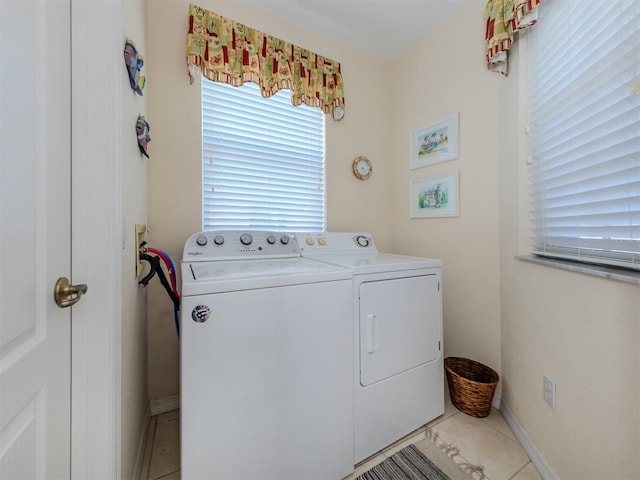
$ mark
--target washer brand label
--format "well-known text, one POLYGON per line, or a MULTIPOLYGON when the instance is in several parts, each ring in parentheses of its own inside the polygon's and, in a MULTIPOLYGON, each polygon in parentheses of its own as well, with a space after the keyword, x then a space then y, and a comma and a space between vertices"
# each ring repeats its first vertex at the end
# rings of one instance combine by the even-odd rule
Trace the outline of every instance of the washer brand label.
POLYGON ((200 323, 207 321, 210 315, 210 308, 205 305, 197 305, 192 311, 192 318, 195 322, 200 323))

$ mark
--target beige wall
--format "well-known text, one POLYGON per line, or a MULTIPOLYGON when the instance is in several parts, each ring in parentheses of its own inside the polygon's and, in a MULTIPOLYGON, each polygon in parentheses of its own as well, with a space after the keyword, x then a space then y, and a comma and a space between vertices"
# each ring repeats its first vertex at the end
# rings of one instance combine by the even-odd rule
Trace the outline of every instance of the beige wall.
POLYGON ((499 167, 500 177, 500 234, 503 400, 519 421, 559 478, 640 478, 640 398, 639 393, 640 363, 639 358, 640 286, 526 263, 513 258, 528 251, 528 197, 524 131, 525 123, 520 78, 521 64, 516 48, 511 59, 512 74, 502 82, 504 86, 500 101, 502 142, 499 167), (557 383, 556 410, 552 410, 542 399, 542 379, 545 372, 557 383))
MULTIPOLYGON (((391 249, 391 166, 389 124, 390 98, 385 94, 389 79, 389 71, 377 62, 365 59, 349 49, 234 1, 201 0, 198 5, 341 62, 345 85, 346 115, 340 123, 327 117, 327 227, 333 230, 370 230, 382 248, 391 249), (373 161, 374 171, 372 178, 364 183, 356 179, 351 172, 351 161, 358 155, 366 155, 373 161)), ((152 157, 149 163, 149 219, 151 245, 166 250, 177 263, 181 258, 183 245, 189 235, 201 229, 201 158, 200 79, 190 86, 185 61, 186 27, 188 23, 188 0, 148 0, 147 19, 149 120, 152 127, 152 157)), ((152 400, 179 393, 179 342, 174 331, 171 305, 163 291, 153 284, 149 293, 149 392, 152 400)))
MULTIPOLYGON (((122 70, 123 96, 123 119, 122 123, 123 149, 123 174, 122 187, 124 211, 124 249, 122 254, 123 288, 122 325, 122 433, 121 468, 122 478, 132 478, 140 442, 148 416, 147 365, 147 319, 146 292, 137 282, 135 271, 135 258, 137 247, 135 243, 135 223, 145 224, 147 220, 147 170, 148 160, 140 154, 136 139, 135 124, 139 114, 145 115, 147 102, 146 91, 144 96, 139 96, 130 89, 126 69, 123 63, 122 70)), ((144 57, 146 49, 145 34, 144 0, 128 0, 123 3, 123 30, 122 49, 127 38, 133 40, 138 50, 144 57)))
POLYGON ((439 258, 443 260, 444 302, 444 351, 446 356, 466 356, 486 364, 501 373, 500 347, 499 259, 498 156, 499 133, 497 129, 499 114, 496 103, 500 90, 502 79, 488 72, 483 61, 482 34, 483 2, 471 1, 465 3, 456 15, 418 44, 394 65, 394 81, 399 87, 394 88, 391 129, 393 137, 393 186, 394 248, 395 252, 439 258), (459 116, 459 159, 409 170, 409 133, 438 121, 457 112, 459 116), (459 218, 409 219, 409 182, 459 171, 459 218))

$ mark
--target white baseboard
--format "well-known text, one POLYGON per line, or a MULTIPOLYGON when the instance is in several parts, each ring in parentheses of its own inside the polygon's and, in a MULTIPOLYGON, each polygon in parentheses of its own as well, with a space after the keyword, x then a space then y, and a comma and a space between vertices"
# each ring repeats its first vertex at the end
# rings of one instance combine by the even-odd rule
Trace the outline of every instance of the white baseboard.
POLYGON ((142 478, 142 472, 144 457, 150 426, 150 421, 151 417, 149 407, 144 416, 144 423, 139 437, 133 469, 131 477, 133 479, 138 479, 142 478))
POLYGON ((523 427, 513 413, 506 402, 501 402, 500 410, 505 420, 512 430, 514 434, 544 480, 558 480, 558 477, 546 460, 538 448, 531 440, 523 427))
POLYGON ((492 404, 491 402, 492 407, 497 409, 500 410, 501 404, 501 394, 495 394, 492 400, 492 404))
POLYGON ((180 394, 176 394, 170 396, 159 399, 153 400, 150 403, 150 412, 151 416, 159 415, 160 414, 179 409, 180 407, 180 394))

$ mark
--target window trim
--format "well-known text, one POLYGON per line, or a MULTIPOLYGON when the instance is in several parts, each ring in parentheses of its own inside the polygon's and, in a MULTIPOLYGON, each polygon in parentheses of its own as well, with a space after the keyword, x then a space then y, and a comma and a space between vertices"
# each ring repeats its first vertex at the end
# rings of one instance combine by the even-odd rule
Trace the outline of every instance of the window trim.
POLYGON ((633 270, 603 265, 598 265, 582 262, 549 257, 540 256, 531 254, 532 255, 517 255, 513 258, 520 261, 567 271, 589 275, 611 280, 615 280, 640 286, 640 272, 633 270))

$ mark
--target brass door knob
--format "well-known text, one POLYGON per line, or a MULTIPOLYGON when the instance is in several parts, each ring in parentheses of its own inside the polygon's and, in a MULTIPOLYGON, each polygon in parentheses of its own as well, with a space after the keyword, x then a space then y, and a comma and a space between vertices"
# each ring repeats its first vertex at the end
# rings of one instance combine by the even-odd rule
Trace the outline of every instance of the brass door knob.
POLYGON ((57 281, 54 288, 54 298, 57 305, 61 308, 70 307, 79 301, 82 295, 86 293, 88 288, 86 284, 71 285, 67 277, 60 277, 57 281))

